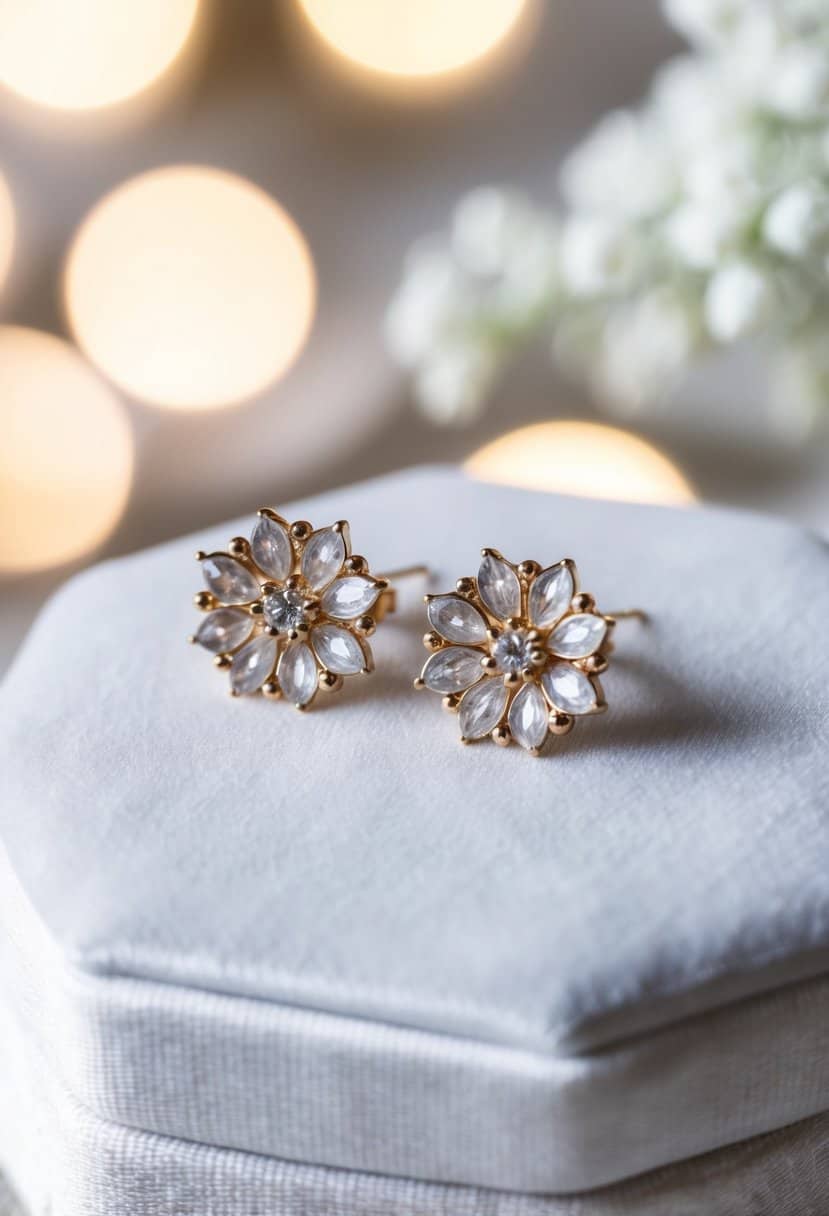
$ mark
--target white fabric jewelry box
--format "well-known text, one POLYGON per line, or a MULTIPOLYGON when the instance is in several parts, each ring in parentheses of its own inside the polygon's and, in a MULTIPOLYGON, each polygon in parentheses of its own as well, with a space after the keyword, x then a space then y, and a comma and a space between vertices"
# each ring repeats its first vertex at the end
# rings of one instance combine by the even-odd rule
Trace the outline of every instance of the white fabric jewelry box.
POLYGON ((457 745, 457 721, 410 684, 424 658, 418 586, 373 639, 378 670, 304 715, 255 697, 233 702, 205 653, 186 647, 199 580, 192 549, 221 547, 247 520, 94 568, 68 583, 44 610, 1 690, 0 931, 4 1071, 18 1102, 0 1135, 0 1159, 35 1206, 51 1200, 61 1213, 129 1213, 508 1213, 520 1216, 701 1211, 723 1212, 820 1213, 829 1205, 829 857, 827 734, 829 555, 823 542, 777 521, 712 509, 676 511, 552 497, 474 483, 451 469, 419 469, 285 508, 317 525, 348 517, 356 545, 378 571, 424 559, 435 568, 434 590, 476 570, 481 545, 498 547, 513 560, 573 558, 603 611, 642 605, 652 622, 620 624, 605 687, 610 709, 532 759, 517 748, 457 745))

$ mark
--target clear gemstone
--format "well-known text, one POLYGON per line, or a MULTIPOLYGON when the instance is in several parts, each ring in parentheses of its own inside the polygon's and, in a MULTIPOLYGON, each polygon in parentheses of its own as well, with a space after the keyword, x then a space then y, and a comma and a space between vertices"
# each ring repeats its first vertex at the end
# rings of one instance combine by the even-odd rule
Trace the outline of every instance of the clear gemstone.
POLYGON ((498 619, 503 620, 521 615, 521 592, 519 580, 515 572, 507 562, 488 554, 481 563, 477 577, 478 591, 485 605, 498 619))
POLYGON ((575 587, 572 571, 568 566, 559 564, 542 571, 533 582, 529 594, 529 616, 533 625, 540 628, 550 628, 564 615, 574 594, 575 587))
POLYGON ((481 664, 482 652, 462 647, 450 646, 433 654, 426 663, 422 677, 427 687, 436 692, 446 694, 460 692, 481 679, 484 673, 481 664))
POLYGON ((272 671, 276 660, 277 645, 275 640, 267 635, 259 635, 249 642, 234 656, 230 670, 230 681, 232 690, 238 694, 254 693, 265 683, 272 671))
POLYGON ((234 558, 224 554, 216 554, 203 559, 202 569, 206 585, 222 604, 230 604, 250 603, 260 597, 260 585, 250 572, 234 558))
POLYGON ((311 639, 314 650, 322 666, 335 674, 348 675, 366 670, 367 662, 359 641, 346 629, 333 625, 325 624, 317 627, 312 631, 311 639))
POLYGON ((307 543, 302 557, 301 570, 305 580, 313 590, 318 591, 329 584, 339 573, 346 556, 345 545, 342 535, 333 528, 326 528, 313 533, 307 543))
POLYGON ((568 663, 555 662, 542 673, 542 684, 546 695, 552 706, 561 712, 577 715, 590 713, 596 707, 596 692, 588 676, 568 663))
POLYGON ((267 623, 281 632, 286 632, 297 627, 305 622, 306 616, 303 606, 304 598, 302 594, 296 590, 280 589, 265 595, 263 601, 264 615, 267 623))
POLYGON ((511 704, 508 719, 509 728, 513 739, 528 751, 540 748, 546 736, 548 727, 548 709, 540 688, 535 683, 528 683, 519 689, 511 704))
POLYGON ((333 583, 324 591, 321 603, 323 612, 336 619, 347 620, 364 614, 373 606, 379 595, 381 588, 372 580, 362 576, 352 576, 339 579, 333 583))
POLYGON ((520 630, 508 630, 501 634, 492 645, 491 650, 492 657, 496 660, 499 670, 505 674, 516 673, 531 665, 530 660, 530 655, 535 646, 528 641, 526 631, 520 630))
POLYGON ((462 698, 459 709, 460 728, 462 737, 468 739, 477 739, 486 735, 497 725, 503 714, 507 702, 508 692, 500 678, 489 678, 468 690, 462 698))
POLYGON ((579 659, 593 654, 600 646, 604 638, 607 626, 603 617, 591 614, 577 614, 566 618, 554 629, 547 642, 548 649, 556 656, 569 659, 579 659))
POLYGON ((233 608, 220 608, 207 614, 201 623, 195 636, 197 643, 213 654, 225 653, 234 650, 244 642, 251 632, 253 623, 251 617, 244 612, 233 608))
POLYGON ((436 597, 428 602, 427 615, 432 628, 448 641, 456 643, 478 643, 486 640, 486 624, 482 616, 474 606, 459 596, 448 595, 436 597))
POLYGON ((314 697, 317 687, 317 665, 309 646, 304 643, 295 643, 284 650, 280 658, 277 675, 279 684, 284 697, 293 705, 305 705, 314 697))
POLYGON ((279 582, 284 581, 290 573, 293 565, 293 553, 290 539, 286 530, 280 523, 265 516, 258 519, 251 535, 251 550, 254 561, 262 572, 269 577, 279 582))

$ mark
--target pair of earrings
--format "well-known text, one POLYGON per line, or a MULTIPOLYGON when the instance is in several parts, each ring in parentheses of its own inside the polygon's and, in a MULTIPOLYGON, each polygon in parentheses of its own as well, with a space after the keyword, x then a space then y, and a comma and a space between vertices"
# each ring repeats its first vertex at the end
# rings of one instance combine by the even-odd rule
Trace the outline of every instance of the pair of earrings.
MULTIPOLYGON (((548 735, 568 734, 577 717, 601 712, 607 707, 598 677, 607 669, 616 617, 599 613, 592 596, 579 592, 576 565, 568 558, 546 568, 531 559, 514 566, 493 549, 484 549, 476 578, 459 578, 454 592, 425 596, 429 628, 423 643, 431 653, 414 685, 441 694, 445 708, 458 713, 462 742, 487 738, 504 747, 513 740, 537 756, 548 735)), ((372 576, 366 559, 352 553, 348 522, 344 521, 316 530, 306 520, 290 523, 269 508, 261 508, 250 538, 235 537, 225 552, 197 553, 207 588, 195 594, 195 605, 207 614, 190 640, 214 655, 215 666, 229 672, 231 695, 261 693, 268 698, 282 698, 304 711, 319 691, 338 691, 346 677, 373 671, 373 657, 368 639, 385 616, 396 608, 392 579, 429 571, 416 566, 381 577, 372 576)))

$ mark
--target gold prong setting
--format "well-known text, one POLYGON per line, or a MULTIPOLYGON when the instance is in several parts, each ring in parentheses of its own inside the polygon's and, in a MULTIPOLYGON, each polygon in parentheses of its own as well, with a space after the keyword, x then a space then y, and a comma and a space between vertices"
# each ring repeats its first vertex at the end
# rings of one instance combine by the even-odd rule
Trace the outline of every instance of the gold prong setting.
POLYGON ((205 615, 190 640, 212 653, 215 666, 229 673, 231 693, 235 696, 260 694, 268 700, 285 700, 299 709, 308 709, 319 692, 339 692, 347 676, 370 673, 375 665, 367 639, 376 629, 376 622, 395 607, 388 581, 371 575, 367 558, 352 554, 349 524, 342 520, 316 531, 308 520, 289 522, 271 508, 260 508, 250 537, 232 537, 225 551, 196 553, 207 586, 193 597, 197 609, 205 615))
POLYGON ((550 739, 570 733, 578 717, 602 712, 607 706, 598 676, 607 669, 615 620, 598 612, 594 597, 579 590, 576 564, 569 558, 545 568, 532 558, 513 565, 495 549, 485 548, 477 576, 458 578, 454 591, 425 597, 430 628, 422 640, 430 655, 414 685, 440 693, 445 708, 458 715, 462 743, 488 739, 503 748, 514 742, 535 757, 550 739))

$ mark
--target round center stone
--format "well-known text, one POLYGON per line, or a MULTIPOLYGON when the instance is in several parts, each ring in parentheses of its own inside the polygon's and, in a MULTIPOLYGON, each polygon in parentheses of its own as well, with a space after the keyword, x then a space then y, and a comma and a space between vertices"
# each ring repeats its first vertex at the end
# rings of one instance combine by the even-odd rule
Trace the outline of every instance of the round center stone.
POLYGON ((535 647, 528 641, 525 630, 507 630, 500 635, 492 645, 491 650, 492 656, 496 661, 500 670, 505 674, 518 673, 530 665, 530 654, 535 647))
POLYGON ((294 590, 283 589, 271 592, 264 597, 263 602, 264 615, 268 624, 282 632, 297 628, 301 624, 305 622, 306 616, 303 607, 304 596, 298 591, 294 590))

